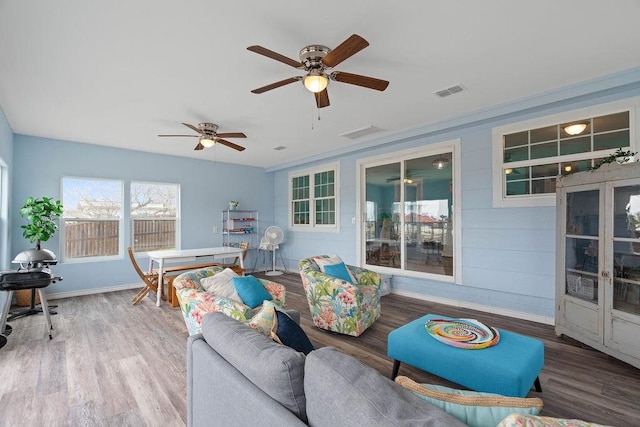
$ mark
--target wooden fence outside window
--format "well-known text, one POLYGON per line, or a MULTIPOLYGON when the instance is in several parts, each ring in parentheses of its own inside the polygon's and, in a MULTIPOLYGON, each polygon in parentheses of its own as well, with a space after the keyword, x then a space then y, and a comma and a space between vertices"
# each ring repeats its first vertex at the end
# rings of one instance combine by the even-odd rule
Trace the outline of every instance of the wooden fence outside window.
MULTIPOLYGON (((119 238, 120 220, 86 220, 64 220, 65 234, 65 258, 68 259, 119 255, 119 238)), ((135 252, 144 252, 154 250, 176 248, 176 219, 169 219, 133 219, 132 224, 133 242, 132 246, 135 252)))

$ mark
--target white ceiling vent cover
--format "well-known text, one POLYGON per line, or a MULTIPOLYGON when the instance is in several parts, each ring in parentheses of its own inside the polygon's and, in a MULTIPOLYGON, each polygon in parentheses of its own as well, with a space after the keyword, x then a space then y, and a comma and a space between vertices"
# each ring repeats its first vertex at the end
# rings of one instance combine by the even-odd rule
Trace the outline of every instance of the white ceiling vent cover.
POLYGON ((338 135, 344 137, 351 139, 355 139, 359 138, 375 133, 383 131, 384 130, 375 126, 370 125, 365 127, 346 132, 338 135))
POLYGON ((438 96, 443 98, 456 93, 462 92, 464 89, 462 85, 458 84, 445 89, 439 90, 433 93, 438 96))

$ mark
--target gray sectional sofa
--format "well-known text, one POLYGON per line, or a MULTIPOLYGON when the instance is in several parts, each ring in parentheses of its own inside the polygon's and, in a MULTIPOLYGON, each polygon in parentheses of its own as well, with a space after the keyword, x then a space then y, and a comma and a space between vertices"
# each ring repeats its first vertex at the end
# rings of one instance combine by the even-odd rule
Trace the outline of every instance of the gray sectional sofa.
POLYGON ((188 341, 187 384, 188 426, 235 426, 264 425, 293 426, 301 425, 324 426, 465 426, 460 421, 409 392, 361 362, 330 347, 319 348, 306 355, 278 343, 222 313, 210 313, 203 320, 201 334, 191 336, 188 341))

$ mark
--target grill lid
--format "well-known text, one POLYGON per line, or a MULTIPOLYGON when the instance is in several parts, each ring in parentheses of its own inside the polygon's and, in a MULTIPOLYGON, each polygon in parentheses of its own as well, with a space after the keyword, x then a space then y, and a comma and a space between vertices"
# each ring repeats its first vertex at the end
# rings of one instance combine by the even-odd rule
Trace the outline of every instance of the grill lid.
POLYGON ((26 264, 29 263, 56 264, 57 260, 56 255, 52 251, 45 249, 39 249, 33 248, 21 252, 17 254, 12 263, 22 263, 26 264))

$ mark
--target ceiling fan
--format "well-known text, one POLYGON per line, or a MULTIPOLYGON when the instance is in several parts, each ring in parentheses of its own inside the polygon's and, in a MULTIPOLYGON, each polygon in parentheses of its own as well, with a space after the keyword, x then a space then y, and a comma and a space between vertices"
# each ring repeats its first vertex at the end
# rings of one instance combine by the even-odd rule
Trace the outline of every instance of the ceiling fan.
POLYGON ((368 46, 368 42, 358 35, 354 34, 332 50, 324 45, 310 45, 303 48, 299 54, 300 62, 258 45, 248 46, 248 50, 281 62, 298 69, 303 69, 307 75, 293 77, 252 90, 252 93, 260 94, 265 92, 300 80, 308 90, 314 93, 317 107, 322 108, 330 105, 327 89, 329 80, 355 85, 380 91, 384 91, 390 82, 384 80, 345 72, 329 70, 368 46))
POLYGON ((198 133, 198 135, 165 135, 157 135, 160 137, 199 137, 199 141, 193 150, 200 150, 211 147, 215 144, 218 143, 239 151, 245 150, 246 148, 226 140, 222 138, 246 138, 245 134, 240 132, 218 133, 218 125, 211 123, 203 122, 196 126, 186 123, 182 123, 182 124, 198 133))

